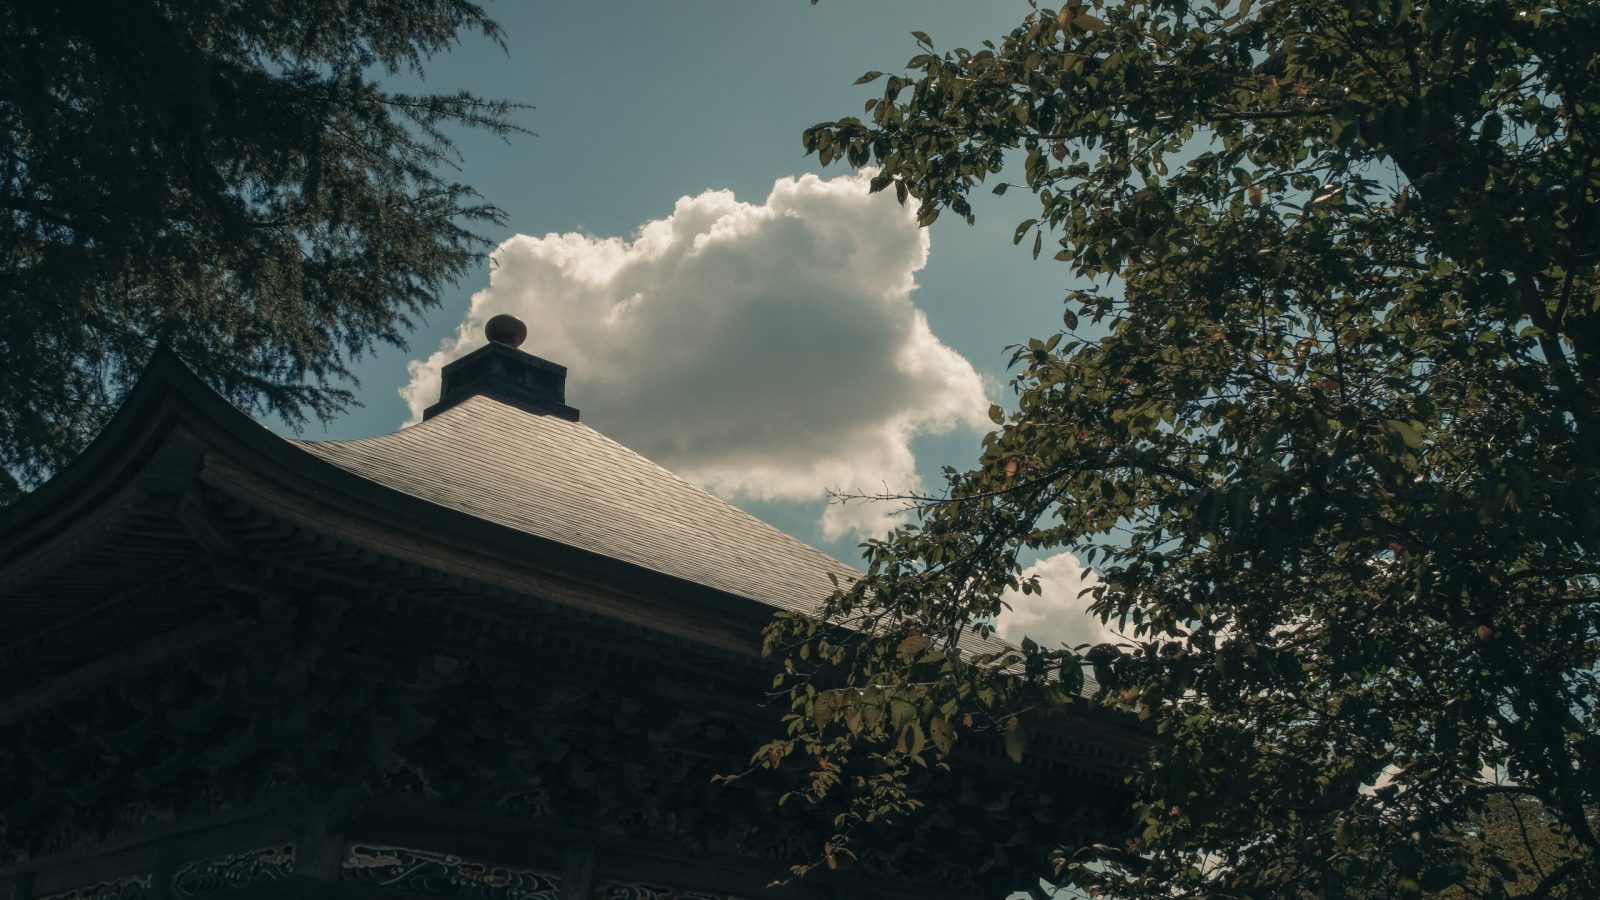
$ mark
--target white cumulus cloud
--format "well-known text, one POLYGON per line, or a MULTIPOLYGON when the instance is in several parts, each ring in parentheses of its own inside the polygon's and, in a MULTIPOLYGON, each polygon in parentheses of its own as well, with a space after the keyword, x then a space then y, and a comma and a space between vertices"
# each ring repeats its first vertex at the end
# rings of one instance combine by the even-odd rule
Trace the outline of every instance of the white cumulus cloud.
MULTIPOLYGON (((441 365, 481 345, 483 323, 494 314, 511 313, 527 322, 530 334, 523 349, 568 366, 567 402, 580 408, 585 422, 691 480, 733 499, 822 501, 830 490, 867 493, 920 489, 910 442, 918 434, 987 427, 984 383, 968 361, 937 338, 911 297, 929 250, 929 236, 890 195, 868 193, 866 176, 781 178, 763 203, 743 203, 726 190, 680 198, 669 216, 645 223, 631 240, 577 234, 516 235, 497 247, 488 287, 475 293, 458 333, 427 359, 410 363, 411 382, 401 390, 415 417, 437 397, 441 365)), ((888 524, 893 504, 828 504, 821 523, 828 538, 877 532, 888 524)))
POLYGON ((1046 647, 1075 646, 1082 644, 1115 643, 1123 640, 1122 635, 1086 610, 1093 596, 1082 592, 1098 583, 1098 578, 1068 551, 1040 559, 1023 571, 1024 577, 1038 576, 1041 593, 1026 595, 1018 591, 1008 593, 1004 598, 1010 608, 995 619, 998 635, 1016 644, 1025 636, 1046 647))

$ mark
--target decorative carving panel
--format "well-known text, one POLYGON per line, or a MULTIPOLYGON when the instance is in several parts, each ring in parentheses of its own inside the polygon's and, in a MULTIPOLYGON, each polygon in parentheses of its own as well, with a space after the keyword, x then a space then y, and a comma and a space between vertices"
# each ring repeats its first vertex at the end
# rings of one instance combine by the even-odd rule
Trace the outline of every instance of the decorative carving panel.
POLYGON ((279 845, 258 848, 211 859, 188 862, 175 869, 171 887, 171 896, 175 898, 188 898, 263 882, 284 879, 293 874, 295 859, 295 846, 292 842, 279 845))
POLYGON ((48 895, 38 900, 143 900, 149 893, 151 880, 149 874, 141 874, 102 882, 48 895))
POLYGON ((350 846, 343 864, 343 878, 351 882, 398 888, 467 900, 560 900, 560 877, 554 874, 534 869, 510 866, 431 851, 382 845, 356 843, 350 846))
POLYGON ((728 895, 689 891, 642 883, 607 882, 600 885, 598 890, 601 900, 740 900, 728 895))

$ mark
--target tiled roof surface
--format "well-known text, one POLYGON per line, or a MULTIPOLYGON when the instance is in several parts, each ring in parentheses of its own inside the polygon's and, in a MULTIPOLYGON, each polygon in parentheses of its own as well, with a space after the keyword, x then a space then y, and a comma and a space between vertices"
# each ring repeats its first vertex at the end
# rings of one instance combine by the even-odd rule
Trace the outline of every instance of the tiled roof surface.
POLYGON ((387 435, 348 441, 294 441, 296 445, 341 468, 387 487, 524 533, 787 610, 814 610, 833 589, 829 572, 845 583, 859 575, 858 571, 734 507, 583 424, 548 415, 535 415, 485 396, 473 396, 419 424, 387 435))

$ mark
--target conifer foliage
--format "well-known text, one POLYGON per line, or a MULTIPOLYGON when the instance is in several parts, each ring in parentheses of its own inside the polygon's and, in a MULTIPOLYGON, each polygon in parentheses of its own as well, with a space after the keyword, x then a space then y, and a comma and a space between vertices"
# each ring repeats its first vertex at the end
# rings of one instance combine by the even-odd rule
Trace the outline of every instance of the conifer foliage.
POLYGON ((428 58, 473 31, 498 39, 496 25, 468 0, 351 0, 307 3, 288 0, 17 0, 0 5, 0 382, 0 502, 72 457, 104 422, 154 347, 165 343, 235 403, 293 420, 326 415, 352 399, 342 383, 350 359, 379 344, 396 344, 411 324, 472 261, 482 244, 471 228, 500 219, 471 189, 446 177, 456 157, 447 129, 460 125, 504 135, 515 130, 511 105, 466 94, 403 94, 382 87, 383 76, 417 72, 428 58))

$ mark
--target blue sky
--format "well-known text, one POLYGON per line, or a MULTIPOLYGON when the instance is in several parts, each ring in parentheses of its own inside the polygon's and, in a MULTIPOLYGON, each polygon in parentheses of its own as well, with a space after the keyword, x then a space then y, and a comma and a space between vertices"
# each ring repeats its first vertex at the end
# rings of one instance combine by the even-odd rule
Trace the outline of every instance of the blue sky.
MULTIPOLYGON (((476 38, 429 63, 425 88, 469 91, 531 104, 517 119, 535 134, 508 142, 467 132, 461 139, 461 177, 506 212, 507 225, 491 239, 508 242, 493 287, 486 258, 409 337, 409 349, 384 351, 358 364, 360 407, 306 437, 346 438, 391 431, 412 415, 400 392, 414 381, 407 364, 458 351, 458 331, 497 311, 514 311, 529 321, 527 349, 573 368, 569 399, 591 424, 780 527, 849 561, 874 517, 826 512, 825 488, 934 486, 940 465, 966 466, 975 459, 986 398, 1007 403, 1005 346, 1058 329, 1066 268, 1011 245, 1011 231, 1034 207, 1026 192, 977 198, 978 225, 943 219, 922 238, 878 205, 892 200, 851 196, 844 166, 823 170, 801 149, 800 132, 818 121, 859 114, 874 87, 852 85, 868 69, 895 70, 916 51, 910 31, 925 31, 942 50, 998 38, 1030 12, 1025 0, 872 0, 866 3, 837 0, 678 0, 664 2, 498 2, 487 7, 505 29, 506 51, 476 38), (643 247, 649 229, 662 240, 736 232, 713 261, 643 247), (615 334, 602 326, 641 308, 654 310, 615 334), (905 368, 908 349, 939 362, 925 372, 905 368), (598 287, 580 277, 602 259, 610 280, 598 287), (720 440, 719 424, 768 438, 720 440), (874 419, 900 421, 899 431, 877 432, 862 424, 874 419), (618 285, 629 278, 647 287, 624 297, 618 285)), ((425 376, 412 387, 413 399, 432 390, 425 376)), ((416 79, 400 78, 394 87, 414 90, 416 79)))

